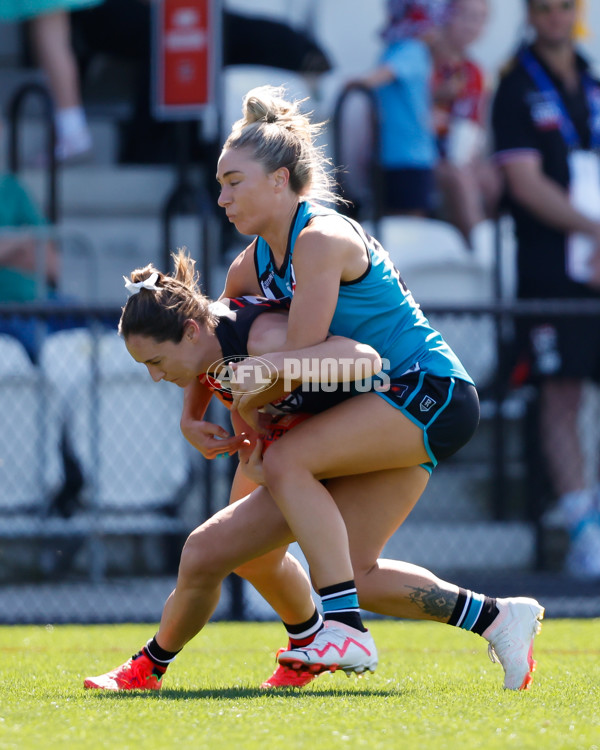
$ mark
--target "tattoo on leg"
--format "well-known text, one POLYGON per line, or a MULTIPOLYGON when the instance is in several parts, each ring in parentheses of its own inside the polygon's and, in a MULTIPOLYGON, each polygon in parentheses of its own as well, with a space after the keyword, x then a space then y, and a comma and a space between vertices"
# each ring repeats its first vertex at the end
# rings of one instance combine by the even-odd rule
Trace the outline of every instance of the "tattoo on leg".
POLYGON ((429 588, 411 587, 414 592, 408 595, 409 600, 421 608, 424 613, 428 615, 443 618, 449 618, 453 612, 457 599, 457 594, 452 592, 443 591, 438 586, 433 586, 429 588))

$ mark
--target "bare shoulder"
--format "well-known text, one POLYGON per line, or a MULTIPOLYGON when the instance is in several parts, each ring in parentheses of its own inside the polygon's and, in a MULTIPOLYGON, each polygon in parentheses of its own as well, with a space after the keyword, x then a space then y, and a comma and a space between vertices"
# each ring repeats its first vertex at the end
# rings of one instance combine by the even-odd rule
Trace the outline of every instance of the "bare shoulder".
POLYGON ((240 252, 231 263, 227 273, 225 287, 221 297, 237 297, 248 294, 260 294, 260 289, 258 283, 254 261, 254 251, 255 243, 253 242, 240 252))
POLYGON ((276 311, 262 313, 254 321, 250 329, 248 340, 248 352, 252 355, 259 355, 278 350, 282 347, 286 339, 288 318, 287 313, 276 311))
POLYGON ((341 250, 347 247, 361 245, 358 235, 349 222, 340 216, 333 215, 331 216, 320 216, 314 217, 308 225, 301 232, 298 238, 303 247, 317 246, 317 248, 326 245, 331 248, 341 250))
POLYGON ((352 278, 362 272, 362 266, 366 262, 365 247, 359 235, 349 222, 339 216, 315 216, 308 226, 302 230, 298 238, 294 252, 294 265, 305 264, 323 266, 335 266, 339 268, 343 279, 347 277, 352 278))

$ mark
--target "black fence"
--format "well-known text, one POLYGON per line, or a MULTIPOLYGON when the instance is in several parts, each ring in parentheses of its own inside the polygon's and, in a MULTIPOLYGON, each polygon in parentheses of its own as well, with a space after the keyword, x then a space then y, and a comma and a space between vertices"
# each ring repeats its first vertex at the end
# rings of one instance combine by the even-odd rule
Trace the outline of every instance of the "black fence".
MULTIPOLYGON (((180 435, 181 391, 169 384, 152 382, 144 367, 132 361, 116 331, 119 309, 3 305, 0 316, 0 622, 102 622, 158 620, 163 603, 174 584, 180 550, 188 533, 227 501, 234 462, 206 462, 180 435)), ((518 320, 543 320, 550 315, 600 318, 600 303, 593 301, 555 301, 452 308, 429 305, 425 311, 476 377, 481 395, 482 421, 472 443, 436 469, 424 495, 409 518, 388 543, 383 555, 421 564, 458 583, 496 595, 544 595, 552 615, 600 616, 599 578, 577 575, 569 568, 570 537, 567 529, 544 523, 555 499, 540 448, 537 387, 530 383, 514 384, 515 327, 518 320)), ((233 575, 224 590, 217 617, 268 620, 273 612, 249 586, 233 575)), ((590 484, 596 475, 598 421, 594 412, 596 393, 591 387, 579 423, 588 450, 590 484)), ((228 425, 226 410, 214 405, 210 419, 228 425)))

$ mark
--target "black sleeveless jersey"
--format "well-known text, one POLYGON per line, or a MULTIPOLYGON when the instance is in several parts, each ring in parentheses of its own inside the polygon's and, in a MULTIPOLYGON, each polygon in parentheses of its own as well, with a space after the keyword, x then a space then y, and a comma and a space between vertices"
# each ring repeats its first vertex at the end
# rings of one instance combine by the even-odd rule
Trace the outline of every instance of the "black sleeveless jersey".
MULTIPOLYGON (((233 374, 227 363, 238 362, 249 355, 247 347, 250 329, 253 323, 259 315, 270 312, 288 312, 291 300, 289 298, 279 299, 270 299, 253 296, 246 296, 218 301, 212 304, 211 309, 219 317, 215 332, 224 354, 214 376, 203 374, 198 379, 211 390, 229 409, 233 400, 229 382, 233 374)), ((298 412, 317 413, 345 400, 355 394, 351 384, 328 385, 325 392, 319 383, 305 383, 272 404, 266 405, 263 410, 273 414, 282 414, 298 412)))

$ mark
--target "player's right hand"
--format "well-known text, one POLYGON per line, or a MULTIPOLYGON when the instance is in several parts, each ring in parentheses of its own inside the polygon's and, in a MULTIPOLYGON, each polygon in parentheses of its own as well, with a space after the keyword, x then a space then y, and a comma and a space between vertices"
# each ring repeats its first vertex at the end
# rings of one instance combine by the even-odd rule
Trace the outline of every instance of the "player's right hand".
POLYGON ((219 425, 202 420, 187 420, 181 424, 181 431, 187 441, 207 459, 212 459, 222 455, 231 455, 237 452, 245 443, 247 439, 246 434, 232 435, 219 425))

